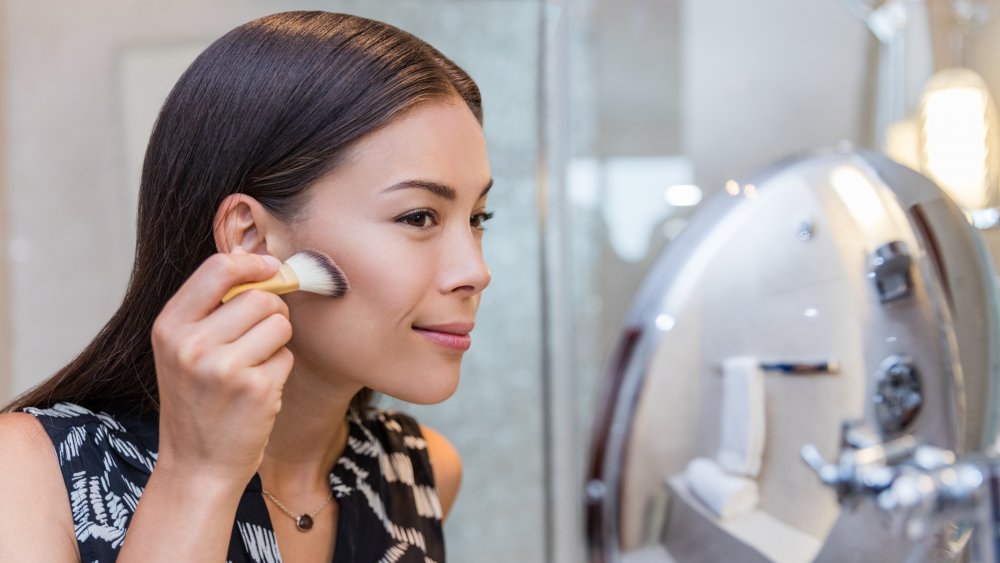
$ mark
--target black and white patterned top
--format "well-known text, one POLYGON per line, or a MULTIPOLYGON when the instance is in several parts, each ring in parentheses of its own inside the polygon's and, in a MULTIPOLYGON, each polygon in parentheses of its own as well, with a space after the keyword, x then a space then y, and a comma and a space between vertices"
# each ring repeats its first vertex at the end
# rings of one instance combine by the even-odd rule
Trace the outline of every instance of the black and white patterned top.
MULTIPOLYGON (((415 419, 399 413, 374 409, 364 415, 350 413, 348 445, 329 475, 330 484, 339 508, 334 563, 443 563, 445 559, 440 506, 424 439, 415 419)), ((158 424, 156 419, 97 413, 72 403, 59 403, 47 409, 27 408, 23 410, 37 417, 51 437, 68 491, 82 563, 115 562, 136 506, 156 462, 158 446, 158 424)), ((259 476, 255 474, 244 492, 239 503, 228 552, 228 563, 278 563, 281 557, 262 493, 259 476)))

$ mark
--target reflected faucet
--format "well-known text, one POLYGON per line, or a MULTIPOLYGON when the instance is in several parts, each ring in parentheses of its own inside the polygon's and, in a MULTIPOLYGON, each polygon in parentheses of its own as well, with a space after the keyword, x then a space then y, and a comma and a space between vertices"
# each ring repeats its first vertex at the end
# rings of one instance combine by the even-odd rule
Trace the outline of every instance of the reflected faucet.
POLYGON ((859 422, 847 422, 842 426, 841 451, 836 464, 827 463, 814 445, 807 445, 802 448, 801 457, 817 474, 822 482, 834 489, 841 505, 854 506, 863 499, 870 499, 886 515, 890 533, 915 540, 935 531, 951 521, 974 526, 973 559, 980 563, 998 562, 1000 530, 1000 458, 977 455, 959 458, 954 452, 918 443, 913 435, 904 435, 882 442, 872 433, 866 433, 859 422))

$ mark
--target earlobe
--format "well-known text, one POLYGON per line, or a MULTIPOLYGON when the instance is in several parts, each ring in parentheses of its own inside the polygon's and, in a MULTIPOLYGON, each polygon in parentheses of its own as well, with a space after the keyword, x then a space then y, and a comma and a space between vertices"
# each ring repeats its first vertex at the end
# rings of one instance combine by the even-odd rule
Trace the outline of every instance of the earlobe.
POLYGON ((217 251, 228 253, 236 246, 240 246, 249 253, 268 253, 267 242, 264 235, 267 212, 262 205, 253 198, 244 194, 231 194, 222 201, 217 210, 214 223, 213 232, 217 251))

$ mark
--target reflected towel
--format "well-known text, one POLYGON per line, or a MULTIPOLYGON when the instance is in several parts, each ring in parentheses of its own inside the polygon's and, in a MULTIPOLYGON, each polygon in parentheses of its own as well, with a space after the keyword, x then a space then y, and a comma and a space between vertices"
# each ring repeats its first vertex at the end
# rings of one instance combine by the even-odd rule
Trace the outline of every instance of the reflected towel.
POLYGON ((722 520, 752 512, 759 502, 758 487, 755 481, 744 477, 728 474, 713 460, 706 458, 694 458, 687 466, 684 473, 684 478, 686 485, 693 495, 697 498, 722 520))
POLYGON ((723 363, 720 432, 720 446, 716 457, 720 465, 729 472, 738 475, 756 477, 760 470, 765 437, 765 394, 763 373, 756 358, 748 357, 727 358, 723 363))

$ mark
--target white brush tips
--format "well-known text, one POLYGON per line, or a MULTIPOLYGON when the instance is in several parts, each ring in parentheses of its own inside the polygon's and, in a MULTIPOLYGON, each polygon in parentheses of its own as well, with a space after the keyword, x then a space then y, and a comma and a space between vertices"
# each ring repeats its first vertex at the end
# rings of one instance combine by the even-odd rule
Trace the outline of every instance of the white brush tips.
POLYGON ((349 289, 347 278, 337 264, 327 255, 315 250, 304 250, 288 258, 285 262, 294 271, 299 283, 299 290, 331 297, 342 297, 349 289))

